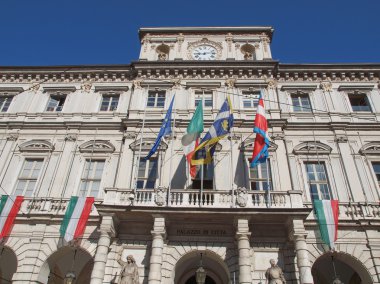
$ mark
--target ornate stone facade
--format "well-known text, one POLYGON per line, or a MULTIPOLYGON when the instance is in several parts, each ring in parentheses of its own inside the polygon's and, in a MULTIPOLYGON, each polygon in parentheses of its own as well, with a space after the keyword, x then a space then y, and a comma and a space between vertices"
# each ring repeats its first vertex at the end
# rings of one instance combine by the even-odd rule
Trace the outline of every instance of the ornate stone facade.
POLYGON ((21 194, 25 197, 10 235, 1 241, 0 277, 14 283, 62 283, 67 275, 75 275, 77 283, 117 283, 128 255, 133 255, 138 269, 139 283, 192 284, 201 259, 210 284, 264 283, 269 261, 273 258, 284 273, 287 283, 332 283, 334 277, 339 276, 344 283, 380 283, 380 208, 379 204, 380 148, 380 92, 379 88, 380 64, 283 64, 272 59, 270 43, 273 31, 272 27, 144 28, 140 30, 141 48, 139 61, 123 66, 19 67, 0 67, 0 177, 2 194, 21 194), (191 180, 182 150, 181 139, 198 103, 204 98, 205 132, 211 124, 227 94, 231 97, 234 113, 235 125, 229 139, 221 140, 216 149, 212 168, 205 168, 204 186, 201 191, 199 179, 191 180), (65 245, 60 238, 60 225, 72 195, 94 195, 95 201, 84 235, 73 243, 65 245), (252 129, 259 91, 264 95, 271 142, 268 167, 262 164, 253 170, 248 167, 254 143, 252 129), (335 252, 322 243, 311 201, 316 198, 339 200, 339 225, 335 252), (158 153, 148 160, 142 160, 153 145, 170 102, 175 93, 176 97, 173 113, 173 136, 161 142, 158 153), (215 50, 215 60, 194 60, 193 47, 215 50), (334 275, 332 258, 338 275, 334 275))

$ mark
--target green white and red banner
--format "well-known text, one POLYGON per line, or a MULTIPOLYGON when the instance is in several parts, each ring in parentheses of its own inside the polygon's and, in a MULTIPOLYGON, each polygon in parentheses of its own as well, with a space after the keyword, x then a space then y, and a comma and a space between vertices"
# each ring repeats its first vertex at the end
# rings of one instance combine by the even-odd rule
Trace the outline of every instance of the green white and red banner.
POLYGON ((316 212, 320 229, 321 237, 324 242, 333 250, 335 249, 335 241, 337 240, 338 224, 338 207, 339 205, 338 200, 314 200, 314 205, 316 212))
POLYGON ((89 215, 91 211, 92 206, 94 202, 94 197, 82 197, 72 196, 69 203, 68 207, 67 207, 65 215, 60 228, 60 235, 64 240, 68 242, 79 237, 83 235, 89 215))
POLYGON ((3 195, 1 196, 0 207, 0 239, 6 237, 9 233, 12 227, 14 220, 16 217, 18 213, 24 198, 23 196, 13 196, 3 195))

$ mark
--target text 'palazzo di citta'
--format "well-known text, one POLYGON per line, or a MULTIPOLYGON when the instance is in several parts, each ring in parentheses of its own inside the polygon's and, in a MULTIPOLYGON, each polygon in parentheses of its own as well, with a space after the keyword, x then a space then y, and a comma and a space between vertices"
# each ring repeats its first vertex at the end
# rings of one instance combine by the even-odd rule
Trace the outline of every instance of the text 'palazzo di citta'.
POLYGON ((380 283, 380 64, 286 64, 272 59, 271 46, 273 27, 182 27, 140 28, 141 49, 139 59, 126 65, 10 67, 0 67, 0 233, 0 283, 88 283, 161 284, 336 283, 355 284, 380 283))

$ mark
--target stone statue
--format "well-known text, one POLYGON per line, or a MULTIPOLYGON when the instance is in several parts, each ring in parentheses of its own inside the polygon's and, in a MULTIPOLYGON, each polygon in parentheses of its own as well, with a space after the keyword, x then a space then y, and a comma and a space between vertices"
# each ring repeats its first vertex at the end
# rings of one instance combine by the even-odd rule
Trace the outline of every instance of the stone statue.
POLYGON ((120 262, 123 266, 123 267, 121 271, 119 284, 139 284, 139 277, 138 268, 135 261, 134 257, 132 255, 128 255, 127 258, 127 262, 121 261, 120 262))
POLYGON ((266 282, 266 283, 271 284, 285 284, 286 282, 284 275, 281 268, 277 265, 275 260, 273 259, 270 260, 271 267, 266 270, 265 275, 267 281, 266 282))

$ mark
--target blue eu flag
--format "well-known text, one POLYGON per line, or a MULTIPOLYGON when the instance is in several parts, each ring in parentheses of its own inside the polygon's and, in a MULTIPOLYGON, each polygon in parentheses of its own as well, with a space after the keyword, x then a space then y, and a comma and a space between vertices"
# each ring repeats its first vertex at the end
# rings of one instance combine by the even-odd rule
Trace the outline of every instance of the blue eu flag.
POLYGON ((173 97, 164 120, 157 137, 153 146, 146 157, 145 156, 144 160, 148 160, 157 150, 160 144, 161 140, 163 136, 166 136, 172 133, 171 124, 171 117, 174 99, 175 97, 174 95, 173 97))

